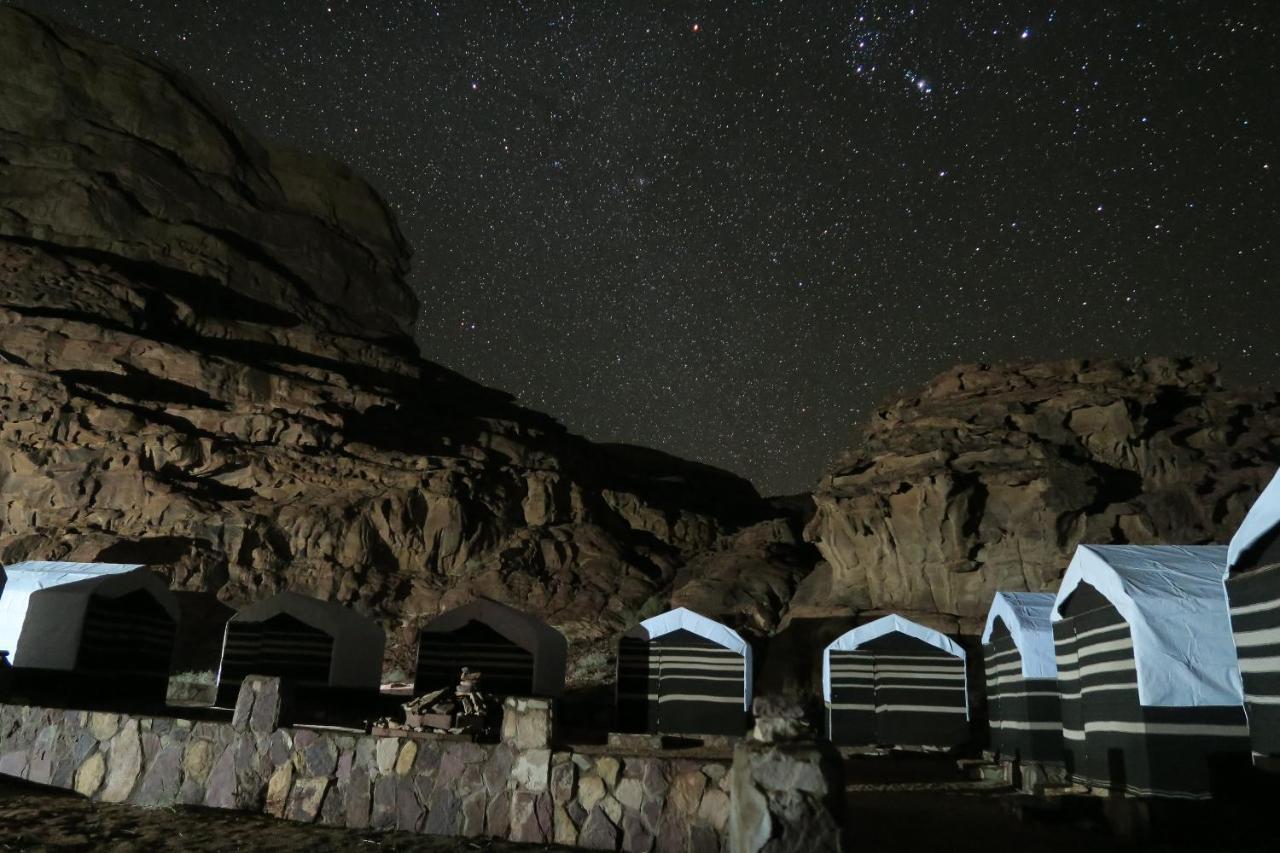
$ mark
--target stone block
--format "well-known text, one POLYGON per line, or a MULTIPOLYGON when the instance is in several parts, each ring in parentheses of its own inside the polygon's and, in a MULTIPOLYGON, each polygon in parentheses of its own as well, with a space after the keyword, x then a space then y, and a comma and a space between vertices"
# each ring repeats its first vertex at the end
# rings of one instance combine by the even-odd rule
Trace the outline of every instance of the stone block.
POLYGON ((461 818, 458 795, 447 785, 438 785, 427 804, 427 817, 424 832, 434 835, 458 835, 461 827, 461 818))
POLYGON ((686 816, 691 816, 697 813, 707 782, 706 778, 699 769, 687 771, 675 777, 669 793, 669 798, 677 813, 686 816))
POLYGON ((641 780, 633 778, 625 778, 619 782, 614 795, 623 806, 629 809, 639 811, 644 801, 644 789, 641 780))
POLYGON ((577 845, 585 849, 615 851, 619 848, 619 830, 609 819, 602 808, 598 806, 591 810, 579 831, 577 845))
POLYGON ((551 769, 549 787, 555 802, 563 804, 569 802, 573 797, 576 778, 576 766, 571 762, 566 760, 562 763, 554 764, 551 769))
POLYGON ((504 700, 501 733, 502 741, 510 744, 518 750, 544 749, 550 747, 553 739, 553 728, 554 714, 551 700, 517 697, 509 697, 504 700))
POLYGON ((79 767, 75 774, 74 781, 74 791, 86 797, 92 797, 98 790, 105 774, 106 764, 103 753, 95 752, 79 767))
POLYGON ((289 797, 285 817, 290 820, 309 823, 314 822, 319 814, 325 794, 330 784, 329 777, 311 777, 297 780, 289 797))
POLYGON ((607 794, 604 782, 598 776, 590 776, 581 779, 578 785, 578 801, 587 812, 592 811, 595 807, 607 794))
POLYGON ((289 800, 289 795, 293 784, 294 767, 293 763, 284 763, 277 767, 268 780, 265 803, 265 809, 268 814, 277 817, 284 817, 289 800))
POLYGON ((563 805, 558 802, 554 805, 553 818, 553 841, 557 844, 572 846, 576 845, 578 837, 578 828, 563 805))
POLYGON ((107 770, 103 785, 98 798, 106 802, 121 803, 126 801, 137 783, 142 767, 142 746, 136 720, 128 720, 110 741, 106 751, 107 761, 107 770))
POLYGON ((550 749, 532 749, 517 753, 515 763, 512 769, 511 778, 518 787, 533 792, 541 792, 546 790, 548 786, 550 766, 550 749))
POLYGON ((243 680, 238 694, 231 727, 240 731, 250 731, 268 734, 279 728, 286 699, 286 690, 279 678, 256 675, 250 675, 243 680))
POLYGON ((527 843, 547 843, 554 837, 552 796, 547 792, 535 793, 531 791, 516 790, 511 796, 511 822, 509 836, 512 841, 527 843))
POLYGON ((610 756, 603 756, 596 759, 595 764, 596 773, 604 781, 606 786, 609 791, 613 791, 617 784, 620 770, 620 763, 617 759, 610 756))

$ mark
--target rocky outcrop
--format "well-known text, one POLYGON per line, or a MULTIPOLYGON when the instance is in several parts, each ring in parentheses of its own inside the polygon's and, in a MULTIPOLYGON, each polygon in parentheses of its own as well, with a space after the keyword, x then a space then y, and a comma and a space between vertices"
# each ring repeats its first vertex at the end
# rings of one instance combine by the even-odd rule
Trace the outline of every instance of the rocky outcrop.
POLYGON ((178 588, 210 591, 236 605, 287 587, 348 603, 385 621, 393 649, 407 654, 415 627, 442 609, 481 593, 543 614, 581 648, 632 624, 638 613, 665 603, 678 567, 694 554, 772 513, 748 482, 727 473, 640 448, 593 445, 507 397, 418 357, 409 336, 417 306, 404 281, 409 252, 390 214, 366 184, 336 163, 259 143, 193 85, 155 62, 12 8, 0 7, 0 281, 0 562, 37 558, 147 562, 169 575, 178 588))
POLYGON ((956 367, 935 379, 920 393, 877 412, 855 446, 840 458, 815 491, 816 513, 805 532, 825 559, 792 601, 792 615, 892 609, 918 614, 939 627, 976 632, 996 590, 1053 590, 1078 543, 1225 543, 1280 458, 1280 398, 1274 393, 1229 391, 1221 387, 1213 364, 1152 358, 1133 361, 1077 361, 997 367, 978 365, 956 367))

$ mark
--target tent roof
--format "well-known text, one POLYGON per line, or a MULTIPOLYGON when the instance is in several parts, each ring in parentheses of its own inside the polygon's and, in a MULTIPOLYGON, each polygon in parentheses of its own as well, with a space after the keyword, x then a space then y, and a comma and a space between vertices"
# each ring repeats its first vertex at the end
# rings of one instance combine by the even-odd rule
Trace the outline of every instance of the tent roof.
POLYGON ((385 636, 382 628, 373 620, 338 602, 328 601, 291 591, 283 591, 246 606, 238 611, 231 617, 230 622, 261 622, 283 613, 333 637, 360 641, 375 642, 380 646, 385 643, 385 636))
POLYGON ((744 710, 750 710, 753 686, 753 658, 751 646, 740 634, 724 625, 683 607, 678 607, 645 620, 625 632, 623 636, 651 640, 679 630, 685 630, 744 656, 744 710))
POLYGON ((179 609, 175 598, 164 580, 141 564, 96 563, 60 561, 26 561, 4 567, 5 583, 0 599, 0 649, 10 651, 10 662, 18 661, 18 645, 27 616, 31 595, 46 590, 87 598, 94 594, 115 597, 143 588, 153 593, 157 601, 176 622, 179 618, 179 609))
POLYGON ((989 610, 982 638, 983 645, 990 642, 996 619, 1000 619, 1008 630, 1021 659, 1023 678, 1055 678, 1057 674, 1056 658, 1052 628, 1052 615, 1055 598, 1054 593, 1018 592, 996 592, 989 610))
POLYGON ((446 633, 454 631, 472 621, 481 622, 513 643, 534 655, 550 652, 564 656, 567 650, 567 641, 561 633, 536 616, 485 597, 479 597, 465 604, 443 613, 426 624, 422 629, 422 633, 446 633))
POLYGON ((1144 706, 1230 706, 1243 704, 1243 692, 1223 578, 1228 552, 1227 546, 1185 546, 1079 545, 1055 598, 1052 619, 1059 622, 1063 603, 1083 581, 1091 585, 1115 607, 1129 625, 1133 641, 1140 700, 1144 706))
MULTIPOLYGON (((906 619, 896 614, 890 614, 855 628, 840 636, 824 649, 822 663, 823 667, 822 680, 824 697, 827 702, 831 702, 831 684, 830 657, 832 651, 853 651, 863 644, 895 632, 916 638, 962 660, 966 659, 966 652, 951 639, 940 632, 906 619)), ((966 713, 967 709, 967 695, 966 691, 966 713)))
POLYGON ((653 639, 678 630, 686 630, 738 653, 746 655, 750 655, 750 646, 737 632, 724 625, 683 607, 678 607, 645 620, 627 631, 624 636, 653 639))
POLYGON ((1252 506, 1231 540, 1228 548, 1227 563, 1227 570, 1235 568, 1238 561, 1247 549, 1280 524, 1280 472, 1277 473, 1259 496, 1252 506))

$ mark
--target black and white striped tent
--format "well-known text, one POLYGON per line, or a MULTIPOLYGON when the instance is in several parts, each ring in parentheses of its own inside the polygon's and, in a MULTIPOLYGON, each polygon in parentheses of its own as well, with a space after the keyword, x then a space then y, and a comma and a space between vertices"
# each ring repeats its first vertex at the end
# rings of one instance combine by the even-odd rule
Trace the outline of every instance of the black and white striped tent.
POLYGON ((15 683, 79 694, 107 684, 131 694, 130 699, 164 700, 179 618, 177 601, 162 577, 140 565, 128 564, 28 561, 5 568, 5 587, 0 599, 0 649, 8 650, 10 662, 16 667, 15 683))
POLYGON ((893 614, 858 627, 842 635, 824 650, 822 675, 828 738, 837 745, 955 746, 970 739, 965 651, 946 635, 893 614))
POLYGON ((1228 550, 1221 546, 1182 546, 1082 545, 1077 548, 1054 603, 1054 634, 1062 708, 1067 767, 1077 783, 1145 796, 1205 798, 1248 763, 1248 729, 1222 576, 1228 550))
POLYGON ((1230 543, 1227 564, 1227 587, 1235 643, 1243 679, 1246 707, 1249 718, 1252 750, 1260 765, 1274 769, 1280 756, 1280 474, 1277 474, 1256 501, 1230 543))
POLYGON ((715 734, 738 735, 744 732, 752 695, 752 648, 736 631, 685 608, 678 608, 648 619, 625 633, 619 643, 616 697, 619 729, 668 734, 699 735, 715 734))
POLYGON ((380 686, 385 634, 378 624, 343 605, 293 592, 281 592, 241 609, 227 622, 218 681, 218 705, 234 705, 242 680, 249 675, 275 676, 287 681, 294 690, 310 694, 329 691, 376 692, 380 686))
POLYGON ((1031 762, 1059 762, 1063 761, 1061 710, 1051 617, 1055 596, 1050 593, 1016 592, 996 592, 982 635, 991 747, 1000 759, 1031 762))
POLYGON ((415 695, 458 684, 462 667, 482 672, 480 690, 498 696, 532 696, 557 697, 563 694, 568 644, 562 634, 535 616, 486 598, 480 598, 442 614, 427 624, 420 633, 415 681, 415 695))

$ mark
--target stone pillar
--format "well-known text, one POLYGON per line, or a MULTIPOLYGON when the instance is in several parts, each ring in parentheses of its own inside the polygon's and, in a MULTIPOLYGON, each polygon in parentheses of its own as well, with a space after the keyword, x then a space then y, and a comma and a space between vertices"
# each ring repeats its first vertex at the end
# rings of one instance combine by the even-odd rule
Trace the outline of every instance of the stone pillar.
POLYGON ((255 675, 250 675, 245 678, 240 687, 232 720, 232 727, 239 731, 250 731, 262 734, 269 734, 279 727, 288 698, 287 689, 280 678, 255 675))
POLYGON ((553 729, 553 706, 551 700, 520 697, 509 697, 504 700, 501 733, 502 747, 512 750, 513 760, 508 787, 510 798, 510 840, 528 843, 548 843, 554 839, 553 797, 549 789, 551 766, 551 748, 553 729))
POLYGON ((815 738, 798 703, 776 697, 758 697, 752 705, 757 725, 735 749, 730 782, 729 853, 800 853, 841 850, 844 786, 841 760, 833 747, 815 738))
POLYGON ((501 733, 501 740, 510 744, 518 750, 546 749, 551 746, 553 734, 553 712, 552 701, 547 699, 516 697, 508 697, 504 700, 501 733))

